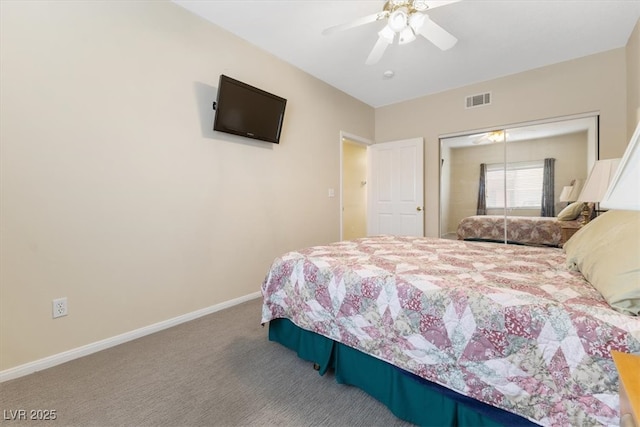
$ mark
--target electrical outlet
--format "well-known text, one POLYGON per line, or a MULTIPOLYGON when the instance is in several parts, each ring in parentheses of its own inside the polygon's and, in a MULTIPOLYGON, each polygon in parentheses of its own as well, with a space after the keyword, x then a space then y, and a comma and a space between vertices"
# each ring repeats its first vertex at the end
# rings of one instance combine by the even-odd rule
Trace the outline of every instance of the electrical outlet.
POLYGON ((67 297, 63 297, 63 298, 54 299, 53 302, 53 318, 57 318, 59 317, 66 316, 68 313, 67 301, 67 297))

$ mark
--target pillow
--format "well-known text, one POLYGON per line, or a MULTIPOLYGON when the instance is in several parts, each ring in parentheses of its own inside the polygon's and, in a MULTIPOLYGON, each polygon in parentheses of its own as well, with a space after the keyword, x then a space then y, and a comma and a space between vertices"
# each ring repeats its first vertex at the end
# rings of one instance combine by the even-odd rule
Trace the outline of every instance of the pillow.
POLYGON ((567 257, 567 267, 574 270, 579 270, 583 275, 603 296, 612 308, 620 312, 637 316, 640 315, 640 211, 608 211, 596 218, 576 232, 563 247, 567 257))
POLYGON ((573 202, 567 206, 557 215, 557 219, 562 221, 566 221, 575 220, 579 216, 582 211, 585 202, 573 202))

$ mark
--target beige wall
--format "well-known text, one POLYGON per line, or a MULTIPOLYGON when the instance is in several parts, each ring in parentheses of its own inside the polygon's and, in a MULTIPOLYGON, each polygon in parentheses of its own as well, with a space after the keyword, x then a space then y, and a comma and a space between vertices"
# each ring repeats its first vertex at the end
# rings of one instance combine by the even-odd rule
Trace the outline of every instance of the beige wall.
POLYGON ((630 140, 636 127, 637 123, 640 123, 640 19, 636 25, 630 37, 626 47, 627 75, 627 111, 628 117, 627 130, 627 140, 630 140))
POLYGON ((373 140, 373 109, 199 18, 170 2, 2 2, 1 26, 1 151, 1 241, 0 369, 6 369, 258 291, 272 260, 288 249, 339 240, 339 197, 327 198, 327 188, 339 189, 339 136, 341 130, 373 140), (221 72, 289 99, 280 146, 212 132, 212 104, 221 72), (52 298, 68 296, 69 316, 51 320, 52 298))
POLYGON ((442 134, 589 111, 601 112, 601 157, 621 156, 631 127, 625 113, 638 115, 640 84, 638 74, 640 35, 637 25, 627 47, 375 110, 361 103, 168 2, 24 2, 1 1, 0 176, 2 213, 0 223, 0 371, 258 291, 272 258, 289 249, 339 239, 339 197, 327 198, 327 188, 339 188, 339 148, 336 142, 341 130, 380 142, 417 136, 426 137, 426 235, 438 235, 438 136, 442 134), (289 99, 280 146, 213 133, 211 103, 215 99, 217 79, 222 72, 289 99), (462 109, 464 96, 492 90, 494 105, 474 110, 462 109), (51 299, 67 295, 70 316, 51 320, 51 299))
POLYGON ((600 113, 600 158, 611 158, 621 156, 627 144, 626 65, 625 47, 533 70, 376 109, 375 114, 375 138, 377 142, 417 137, 425 137, 425 235, 438 236, 439 195, 439 135, 492 127, 503 127, 513 124, 530 121, 596 111, 600 113), (492 91, 492 105, 473 109, 464 109, 465 96, 492 91))

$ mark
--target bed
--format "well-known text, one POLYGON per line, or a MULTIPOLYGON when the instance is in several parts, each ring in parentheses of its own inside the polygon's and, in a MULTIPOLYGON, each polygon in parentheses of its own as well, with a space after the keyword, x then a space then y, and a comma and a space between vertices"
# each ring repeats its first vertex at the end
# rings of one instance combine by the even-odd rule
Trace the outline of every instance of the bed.
MULTIPOLYGON (((507 216, 507 232, 506 239, 508 243, 530 245, 558 247, 562 246, 562 226, 580 228, 580 220, 566 221, 561 221, 554 217, 507 216)), ((477 215, 464 218, 460 222, 457 229, 457 237, 461 240, 471 240, 497 242, 505 242, 505 217, 501 215, 477 215)))
POLYGON ((398 417, 420 425, 617 425, 619 421, 618 376, 609 351, 640 353, 640 269, 627 264, 639 263, 638 235, 630 236, 627 229, 612 230, 608 221, 627 223, 626 228, 640 229, 640 213, 621 220, 613 214, 603 216, 577 232, 566 250, 415 237, 379 236, 307 248, 282 255, 274 261, 263 283, 262 323, 269 323, 269 338, 296 351, 300 357, 317 363, 321 374, 332 368, 338 381, 358 386, 386 404, 398 417), (606 268, 623 268, 623 282, 602 281, 600 268, 592 268, 592 258, 615 263, 606 268), (625 256, 616 256, 606 244, 594 244, 589 230, 605 231, 622 246, 625 256), (623 297, 615 291, 623 286, 623 297))
MULTIPOLYGON (((564 244, 562 228, 576 229, 580 228, 582 224, 581 212, 583 203, 575 202, 566 207, 556 217, 506 216, 506 222, 507 232, 505 237, 505 215, 476 215, 463 218, 458 225, 456 234, 459 240, 464 240, 498 242, 504 242, 506 237, 506 243, 542 246, 560 247, 564 244)), ((587 206, 589 217, 593 214, 594 204, 590 202, 587 206)))

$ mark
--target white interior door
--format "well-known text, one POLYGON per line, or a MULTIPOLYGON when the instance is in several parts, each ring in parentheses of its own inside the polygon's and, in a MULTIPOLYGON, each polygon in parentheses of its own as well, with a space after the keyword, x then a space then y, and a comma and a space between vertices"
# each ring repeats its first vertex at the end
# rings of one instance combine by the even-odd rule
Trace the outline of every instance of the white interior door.
POLYGON ((368 231, 369 235, 387 234, 424 236, 424 147, 423 138, 412 139, 376 144, 369 146, 370 166, 370 186, 368 231))

